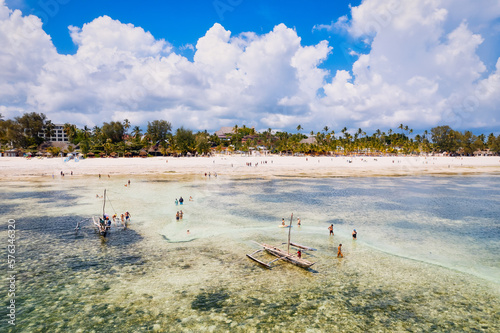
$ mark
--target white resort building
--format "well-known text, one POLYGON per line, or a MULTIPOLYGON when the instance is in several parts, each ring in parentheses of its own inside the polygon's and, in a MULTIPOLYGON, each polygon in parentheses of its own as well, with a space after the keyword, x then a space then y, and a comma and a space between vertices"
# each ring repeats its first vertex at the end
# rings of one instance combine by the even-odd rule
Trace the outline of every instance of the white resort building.
POLYGON ((50 137, 46 137, 43 133, 42 137, 48 141, 55 142, 68 142, 68 138, 64 130, 64 125, 62 124, 54 124, 53 135, 50 137))

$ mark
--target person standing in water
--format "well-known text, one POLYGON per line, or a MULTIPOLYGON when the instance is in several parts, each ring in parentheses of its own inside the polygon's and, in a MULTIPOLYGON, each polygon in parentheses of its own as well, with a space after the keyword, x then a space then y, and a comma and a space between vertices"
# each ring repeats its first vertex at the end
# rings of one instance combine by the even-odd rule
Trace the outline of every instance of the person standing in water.
POLYGON ((329 233, 329 234, 333 236, 334 235, 333 228, 333 224, 332 224, 328 227, 329 233))
POLYGON ((301 250, 298 250, 297 252, 297 256, 300 260, 301 256, 301 250))
POLYGON ((357 238, 357 232, 355 228, 352 233, 352 236, 355 241, 357 238))
POLYGON ((341 250, 342 244, 339 244, 338 249, 337 258, 343 258, 343 255, 341 250))
POLYGON ((282 226, 285 226, 286 225, 285 222, 284 218, 282 218, 282 226))
POLYGON ((300 218, 297 218, 298 221, 297 224, 299 227, 301 225, 301 221, 300 218))

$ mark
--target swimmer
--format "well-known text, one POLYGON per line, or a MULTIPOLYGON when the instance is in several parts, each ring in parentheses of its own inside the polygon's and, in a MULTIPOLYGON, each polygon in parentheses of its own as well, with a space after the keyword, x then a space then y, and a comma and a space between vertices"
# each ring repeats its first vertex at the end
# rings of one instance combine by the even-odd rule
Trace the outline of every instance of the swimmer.
POLYGON ((282 225, 285 226, 285 221, 283 217, 282 220, 282 225))
POLYGON ((301 221, 299 217, 297 220, 298 220, 298 223, 297 223, 299 227, 301 225, 301 221))
POLYGON ((301 250, 298 250, 297 252, 297 256, 300 260, 301 256, 301 250))
POLYGON ((352 233, 352 236, 355 241, 357 238, 357 232, 355 228, 352 233))
POLYGON ((329 234, 333 236, 334 235, 333 228, 333 224, 330 224, 332 225, 328 227, 329 233, 329 234))

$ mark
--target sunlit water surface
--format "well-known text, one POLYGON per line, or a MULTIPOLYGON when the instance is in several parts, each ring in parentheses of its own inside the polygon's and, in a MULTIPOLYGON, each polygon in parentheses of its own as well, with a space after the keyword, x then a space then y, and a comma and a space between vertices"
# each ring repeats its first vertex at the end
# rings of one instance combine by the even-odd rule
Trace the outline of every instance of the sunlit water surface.
MULTIPOLYGON (((273 179, 159 175, 133 177, 129 187, 125 177, 53 177, 0 182, 0 198, 2 253, 7 257, 7 218, 15 219, 17 263, 16 326, 7 325, 6 306, 1 306, 2 330, 9 332, 139 332, 145 331, 186 332, 254 332, 269 331, 284 332, 447 331, 500 332, 500 223, 498 215, 500 199, 500 177, 496 175, 439 177, 320 178, 283 178, 273 179), (289 230, 278 227, 282 218, 289 221, 292 212, 294 217, 291 240, 319 249, 304 256, 317 263, 308 271, 284 262, 276 262, 270 271, 244 256, 260 248, 252 240, 278 245, 287 240, 289 230), (106 239, 99 236, 90 221, 91 216, 101 214, 103 202, 96 194, 102 195, 105 188, 108 194, 107 214, 130 212, 132 219, 128 229, 114 228, 106 239), (338 243, 343 243, 344 259, 336 259, 338 243), (173 204, 181 195, 186 200, 182 206, 173 204), (333 223, 335 236, 329 236, 327 227, 333 223), (358 240, 352 241, 352 229, 358 230, 358 240), (184 212, 182 220, 176 221, 175 212, 184 212), (302 227, 296 226, 298 216, 302 222, 302 227)), ((4 305, 8 304, 7 282, 2 282, 1 293, 4 305)), ((272 256, 260 252, 259 258, 271 262, 272 256)), ((6 260, 2 260, 2 276, 7 274, 6 260)))

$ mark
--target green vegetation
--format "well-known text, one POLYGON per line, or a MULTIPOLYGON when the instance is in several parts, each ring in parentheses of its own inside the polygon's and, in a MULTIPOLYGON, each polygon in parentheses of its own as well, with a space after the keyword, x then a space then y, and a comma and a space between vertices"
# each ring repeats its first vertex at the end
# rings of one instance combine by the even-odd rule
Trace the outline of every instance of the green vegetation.
POLYGON ((264 150, 272 153, 291 154, 326 155, 336 154, 343 155, 359 154, 364 155, 374 155, 389 154, 414 155, 432 153, 441 153, 470 156, 477 152, 499 155, 500 151, 500 135, 496 136, 492 133, 487 136, 483 134, 476 136, 470 131, 458 132, 447 126, 438 126, 411 137, 413 130, 406 125, 400 124, 397 132, 390 129, 386 132, 378 130, 369 135, 360 128, 353 133, 344 128, 338 133, 326 126, 318 132, 311 131, 309 137, 302 133, 304 129, 300 124, 296 128, 298 133, 278 132, 274 133, 271 129, 258 133, 252 128, 236 125, 222 137, 203 131, 196 132, 180 127, 172 134, 172 124, 165 120, 156 120, 148 122, 147 129, 144 134, 139 126, 132 126, 128 118, 121 122, 113 121, 91 129, 85 126, 81 129, 69 123, 64 125, 64 130, 69 140, 69 145, 64 149, 44 143, 44 137, 53 136, 55 125, 43 115, 34 112, 12 119, 4 120, 0 113, 0 151, 15 149, 22 153, 49 153, 54 156, 75 151, 91 156, 133 156, 166 155, 177 156, 208 155, 214 152, 239 152, 248 153, 254 150, 264 150))

